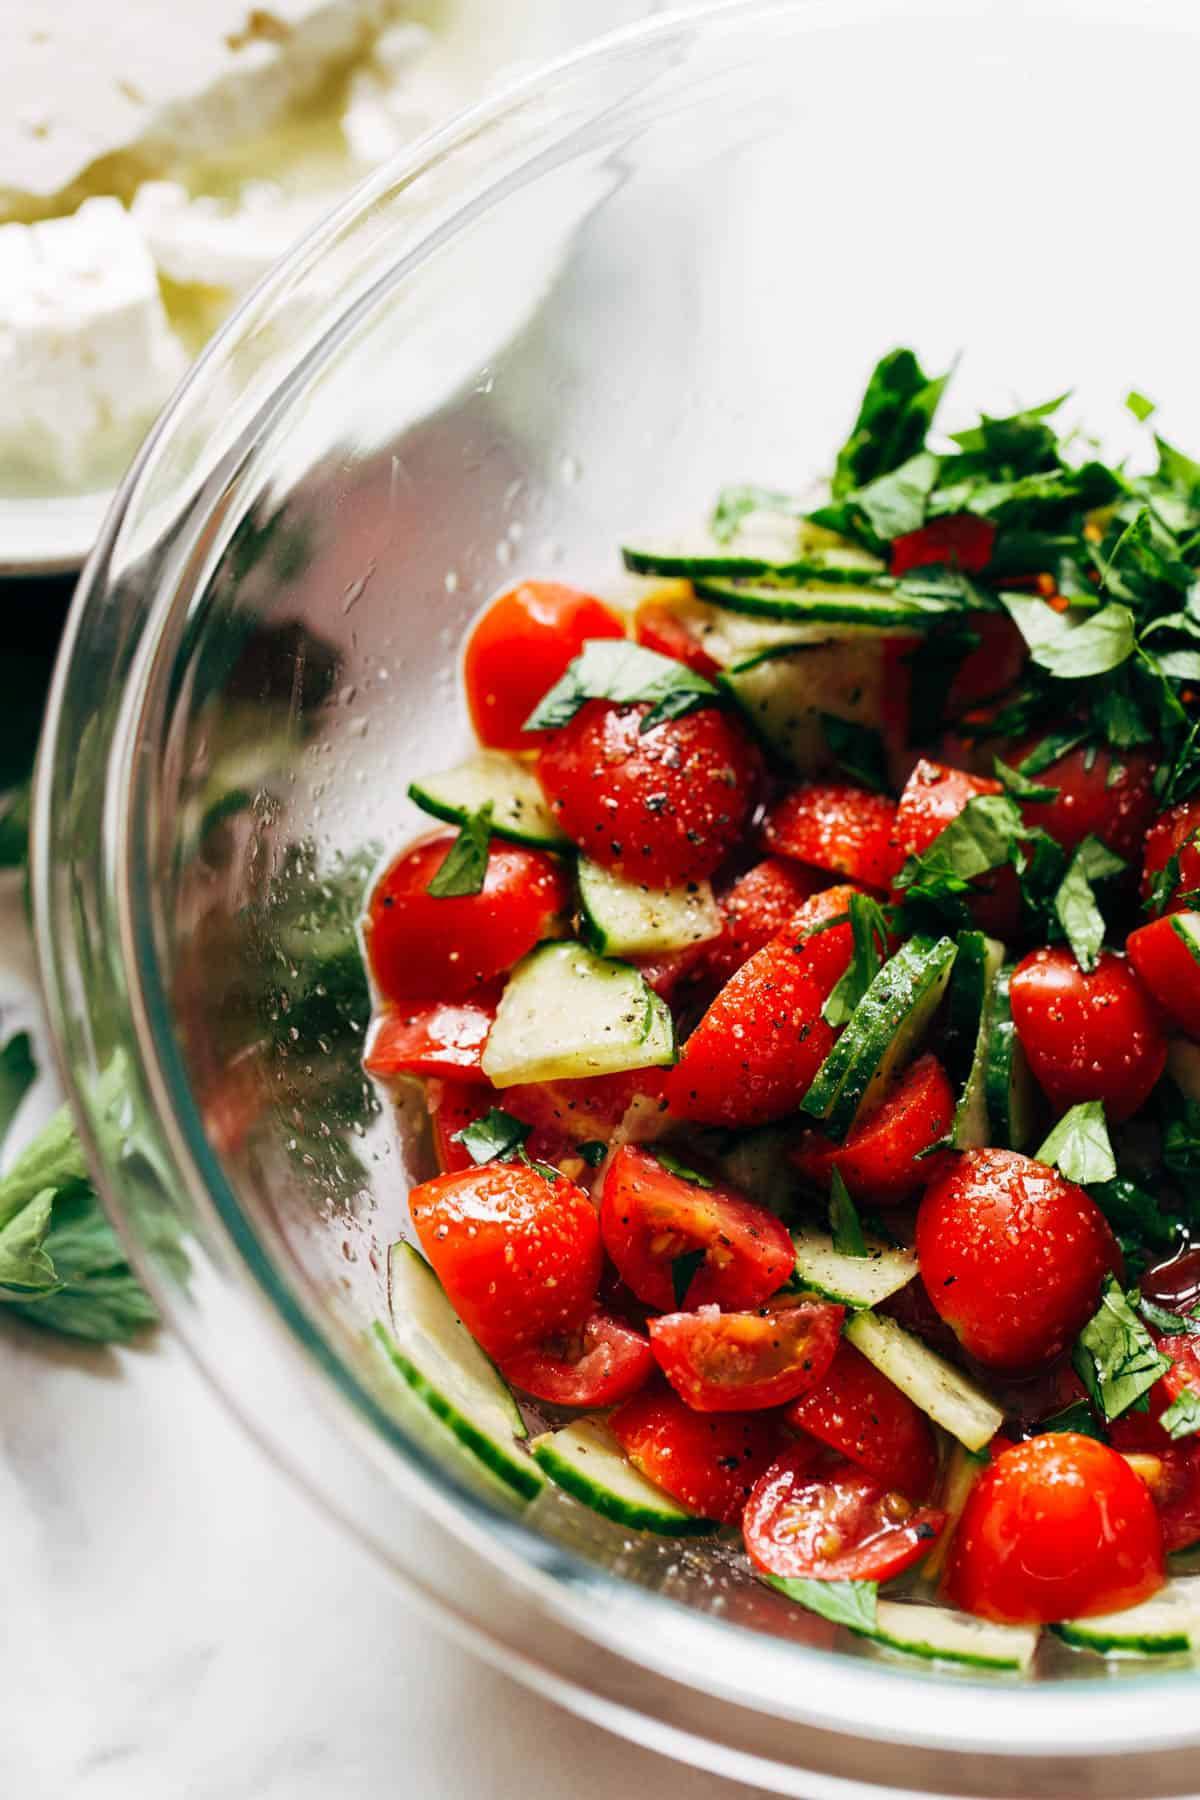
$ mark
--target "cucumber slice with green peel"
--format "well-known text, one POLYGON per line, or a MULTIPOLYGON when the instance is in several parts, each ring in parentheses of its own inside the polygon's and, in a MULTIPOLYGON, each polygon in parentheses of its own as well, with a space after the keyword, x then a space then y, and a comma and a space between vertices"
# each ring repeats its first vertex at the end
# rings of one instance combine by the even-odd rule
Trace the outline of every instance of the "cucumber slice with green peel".
POLYGON ((1200 1581, 1175 1580, 1146 1602, 1121 1612, 1061 1623, 1050 1628, 1066 1644, 1111 1658, 1139 1658, 1190 1654, 1200 1650, 1200 1581))
POLYGON ((857 1310, 874 1306, 908 1284, 917 1275, 917 1260, 914 1252, 867 1239, 867 1255, 863 1257, 850 1256, 837 1251, 829 1234, 812 1228, 793 1233, 797 1277, 803 1286, 828 1299, 857 1310))
POLYGON ((714 939, 723 930, 723 918, 708 881, 657 889, 625 880, 581 856, 577 873, 581 912, 589 940, 599 952, 611 955, 656 955, 680 950, 714 939))
POLYGON ((504 752, 483 750, 447 771, 410 784, 408 794, 418 807, 435 817, 460 825, 489 801, 493 807, 492 828, 497 836, 525 845, 553 849, 563 847, 568 842, 559 828, 531 766, 504 752))
POLYGON ((371 1329, 377 1347, 415 1395, 467 1450, 518 1494, 531 1499, 545 1485, 540 1470, 518 1442, 528 1435, 520 1410, 500 1375, 456 1315, 433 1270, 409 1243, 400 1241, 389 1252, 389 1302, 393 1332, 378 1322, 371 1329))
POLYGON ((672 1064, 676 1057, 674 1025, 667 1004, 649 988, 638 971, 626 963, 604 958, 575 941, 554 941, 535 948, 514 969, 503 992, 481 1061, 483 1075, 497 1087, 600 1075, 672 1064))
POLYGON ((976 1384, 889 1317, 863 1310, 845 1324, 845 1337, 923 1412, 970 1450, 981 1450, 1002 1426, 1004 1413, 976 1384))
POLYGON ((922 1564, 923 1575, 931 1583, 936 1584, 944 1567, 953 1536, 971 1490, 990 1462, 990 1456, 986 1450, 979 1452, 968 1450, 963 1444, 955 1442, 951 1449, 940 1480, 937 1504, 946 1514, 946 1523, 933 1548, 922 1564))
POLYGON ((580 1419, 563 1428, 538 1437, 532 1444, 533 1454, 541 1468, 558 1485, 592 1509, 626 1528, 673 1536, 712 1534, 717 1525, 686 1511, 635 1469, 601 1419, 580 1419))
POLYGON ((877 629, 926 631, 949 612, 959 610, 954 603, 914 599, 888 589, 854 586, 855 571, 846 571, 843 580, 831 580, 828 571, 817 581, 801 587, 717 577, 701 577, 694 580, 696 594, 730 610, 778 620, 850 626, 865 625, 877 629))
POLYGON ((755 658, 748 655, 718 676, 718 683, 731 697, 754 734, 769 754, 800 774, 809 774, 834 767, 821 716, 825 713, 878 732, 886 723, 890 679, 887 637, 876 631, 853 631, 848 626, 806 647, 788 649, 782 645, 755 658))
POLYGON ((949 938, 934 939, 919 935, 908 940, 878 971, 850 1020, 817 1073, 801 1110, 824 1121, 827 1134, 841 1141, 856 1122, 866 1118, 882 1100, 892 1081, 914 1057, 936 1013, 954 966, 957 945, 949 938))
POLYGON ((624 544, 621 552, 626 569, 637 574, 695 581, 718 581, 722 579, 763 580, 784 585, 807 585, 811 583, 861 583, 866 576, 886 573, 884 563, 867 552, 853 549, 819 551, 762 542, 756 550, 739 542, 725 547, 710 540, 707 544, 641 542, 624 544))
POLYGON ((1037 1124, 1037 1097, 1034 1082, 1011 1015, 1010 985, 1014 965, 1001 969, 996 975, 992 996, 991 1017, 983 1069, 983 1090, 988 1122, 988 1135, 983 1141, 999 1148, 1023 1150, 1035 1139, 1037 1124))
POLYGON ((949 1135, 955 1149, 983 1147, 992 1142, 986 1085, 996 981, 1006 954, 1004 945, 976 930, 959 932, 956 957, 947 997, 946 1069, 959 1094, 949 1135))
POLYGON ((997 1625, 974 1616, 935 1605, 881 1600, 878 1604, 876 1628, 870 1631, 854 1626, 855 1634, 892 1650, 934 1662, 950 1663, 963 1667, 1024 1673, 1031 1667, 1040 1636, 1038 1628, 997 1625))

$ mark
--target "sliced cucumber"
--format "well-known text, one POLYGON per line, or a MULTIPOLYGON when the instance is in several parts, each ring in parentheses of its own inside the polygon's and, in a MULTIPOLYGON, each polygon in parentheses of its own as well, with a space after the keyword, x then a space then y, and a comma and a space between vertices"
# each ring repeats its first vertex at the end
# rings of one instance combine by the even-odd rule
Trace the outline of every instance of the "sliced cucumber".
POLYGON ((985 1059, 983 1084, 988 1123, 988 1136, 984 1141, 996 1147, 1023 1151, 1033 1140, 1036 1132, 1037 1100, 1032 1076, 1012 1018, 1010 999, 1010 981, 1013 970, 1011 966, 997 972, 992 997, 991 1020, 985 1059))
POLYGON ((965 1613, 935 1605, 882 1601, 878 1603, 876 1629, 869 1631, 854 1627, 856 1634, 895 1651, 933 1661, 968 1667, 1019 1672, 1027 1672, 1035 1655, 1040 1634, 1037 1628, 997 1625, 965 1613))
POLYGON ((849 1256, 837 1251, 829 1234, 813 1229, 805 1229, 793 1234, 797 1277, 804 1286, 829 1299, 854 1309, 871 1308, 909 1283, 917 1274, 917 1261, 913 1252, 867 1239, 868 1254, 864 1257, 849 1256))
POLYGON ((764 535, 754 547, 748 538, 723 547, 710 539, 696 543, 639 541, 621 546, 625 569, 637 574, 696 581, 709 581, 732 577, 741 580, 765 579, 782 585, 807 585, 811 583, 856 583, 873 574, 885 574, 883 561, 851 546, 824 551, 804 548, 797 540, 794 529, 791 544, 781 537, 772 542, 764 535))
POLYGON ((483 750, 447 771, 410 784, 408 795, 421 809, 435 817, 458 824, 489 802, 493 806, 492 827, 497 836, 534 847, 559 848, 566 843, 531 767, 514 756, 499 751, 483 750))
POLYGON ((885 589, 853 587, 853 570, 849 579, 831 580, 827 572, 820 581, 798 587, 717 577, 695 579, 696 594, 730 610, 785 621, 850 626, 865 625, 880 629, 906 628, 921 631, 929 628, 948 611, 956 609, 954 603, 913 599, 885 589))
POLYGON ((377 1322, 372 1328, 376 1344, 415 1395, 481 1463, 519 1494, 531 1498, 544 1486, 541 1472, 518 1442, 528 1434, 518 1406, 495 1368, 455 1314, 432 1269, 411 1245, 402 1241, 392 1246, 389 1257, 389 1302, 394 1333, 377 1322))
POLYGON ((788 651, 781 647, 727 668, 719 679, 768 753, 801 774, 810 774, 833 766, 821 715, 828 714, 877 731, 884 728, 888 693, 887 645, 883 636, 874 632, 851 632, 788 651))
POLYGON ((946 1523, 936 1543, 922 1566, 924 1576, 931 1583, 937 1583, 947 1559, 949 1548, 970 1491, 991 1460, 987 1451, 975 1452, 956 1442, 952 1447, 941 1477, 937 1504, 946 1513, 946 1523))
POLYGON ((1112 1658, 1136 1658, 1186 1654, 1200 1650, 1200 1582, 1173 1581, 1152 1598, 1126 1611, 1056 1624, 1051 1629, 1060 1639, 1076 1648, 1088 1650, 1112 1658))
POLYGON ((715 1524, 686 1511, 646 1479, 631 1464, 605 1424, 598 1419, 580 1419, 559 1430, 542 1435, 532 1443, 533 1454, 544 1471, 558 1485, 597 1512, 627 1528, 674 1536, 708 1534, 716 1529, 715 1524))
POLYGON ((939 1005, 955 962, 956 944, 949 938, 934 939, 918 935, 908 940, 879 970, 835 1045, 819 1069, 802 1106, 805 1113, 824 1120, 827 1134, 840 1141, 857 1121, 868 1116, 881 1101, 889 1085, 915 1055, 939 1005))
POLYGON ((506 984, 481 1061, 483 1074, 497 1087, 598 1075, 673 1063, 676 1053, 674 1027, 669 1009, 629 964, 605 959, 576 942, 560 941, 540 945, 517 965, 506 984))
POLYGON ((958 933, 956 956, 948 994, 947 1049, 947 1071, 959 1094, 949 1136, 957 1149, 983 1147, 992 1142, 986 1092, 986 1080, 996 980, 1005 958, 1004 945, 974 929, 958 933))
POLYGON ((1003 1412, 976 1384, 889 1317, 869 1311, 858 1312, 845 1326, 845 1335, 865 1357, 897 1386, 918 1408, 970 1450, 978 1450, 988 1443, 1003 1423, 1003 1412))
POLYGON ((578 894, 587 936, 598 951, 612 955, 655 955, 679 950, 708 941, 722 933, 723 919, 708 881, 657 889, 625 880, 583 857, 578 862, 578 894))

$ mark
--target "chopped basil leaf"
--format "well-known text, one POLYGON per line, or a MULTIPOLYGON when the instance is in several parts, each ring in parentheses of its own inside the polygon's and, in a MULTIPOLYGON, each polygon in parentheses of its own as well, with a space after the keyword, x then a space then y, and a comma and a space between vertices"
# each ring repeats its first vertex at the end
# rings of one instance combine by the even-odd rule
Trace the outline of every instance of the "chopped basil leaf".
POLYGON ((1116 1178, 1117 1168, 1106 1124, 1103 1103, 1095 1100, 1075 1105, 1062 1117, 1036 1153, 1036 1160, 1057 1168, 1069 1180, 1082 1185, 1107 1182, 1116 1178))
POLYGON ((672 1289, 675 1306, 680 1309, 684 1307, 687 1295, 695 1276, 706 1257, 706 1249, 702 1246, 673 1257, 670 1264, 672 1289))
POLYGON ((0 1143, 2 1143, 15 1116, 36 1075, 36 1068, 32 1056, 29 1032, 20 1032, 8 1040, 0 1051, 0 1143))
POLYGON ((1044 771, 1071 751, 1087 741, 1090 734, 1089 727, 1072 727, 1049 731, 1019 765, 1018 773, 1024 777, 1030 778, 1044 771))
POLYGON ((651 711, 641 720, 642 733, 667 720, 679 717, 698 707, 715 703, 719 696, 714 684, 675 660, 624 639, 590 639, 525 722, 524 731, 556 729, 568 723, 588 700, 600 699, 623 705, 651 704, 651 711))
POLYGON ((881 737, 874 730, 838 716, 821 712, 818 716, 830 752, 839 768, 868 788, 877 791, 886 791, 889 786, 886 755, 881 737))
POLYGON ((589 1140, 577 1145, 577 1152, 588 1167, 597 1168, 605 1158, 608 1147, 602 1140, 589 1140))
POLYGON ((468 814, 458 834, 425 890, 434 898, 460 897, 481 893, 485 882, 488 868, 492 824, 493 802, 488 800, 481 808, 468 814))
POLYGON ((1163 1215, 1155 1198, 1132 1181, 1118 1177, 1089 1186, 1091 1195, 1115 1231, 1156 1249, 1167 1249, 1173 1245, 1178 1234, 1177 1224, 1163 1215))
POLYGON ((1161 1356, 1116 1279, 1110 1275, 1105 1281, 1099 1309, 1080 1334, 1071 1360, 1094 1404, 1106 1420, 1112 1421, 1135 1405, 1171 1365, 1168 1358, 1161 1356))
POLYGON ((1184 1389, 1179 1395, 1161 1414, 1159 1422, 1173 1440, 1179 1440, 1200 1432, 1200 1394, 1191 1389, 1184 1389))
POLYGON ((552 1186, 562 1179, 561 1171, 554 1166, 538 1160, 530 1158, 522 1151, 518 1152, 520 1159, 546 1182, 552 1186))
POLYGON ((834 498, 842 498, 902 464, 921 450, 949 377, 928 378, 911 350, 900 348, 882 357, 872 372, 853 429, 838 454, 831 486, 834 498))
POLYGON ((1137 701, 1124 689, 1118 677, 1115 682, 1106 683, 1092 701, 1091 710, 1109 745, 1118 750, 1125 750, 1151 742, 1154 734, 1146 725, 1137 701))
POLYGON ((1081 1399, 1070 1404, 1041 1422, 1038 1428, 1038 1434, 1062 1433, 1068 1432, 1086 1436, 1101 1441, 1105 1441, 1103 1432, 1087 1402, 1081 1399))
POLYGON ((1097 839, 1089 836, 1078 846, 1054 897, 1054 912, 1081 969, 1087 973, 1095 968, 1105 933, 1105 923, 1095 898, 1092 882, 1121 872, 1126 864, 1097 839))
POLYGON ((862 1259, 869 1254, 856 1209, 840 1171, 835 1167, 832 1173, 829 1219, 834 1250, 843 1255, 862 1259))
POLYGON ((477 1166, 511 1157, 521 1150, 532 1128, 501 1109, 492 1106, 483 1117, 452 1134, 452 1140, 462 1144, 477 1166))
POLYGON ((998 756, 993 756, 993 772, 1010 797, 1016 801, 1033 803, 1053 801, 1057 798, 1060 790, 1056 787, 1039 785, 1029 780, 1023 772, 1004 763, 998 756))
POLYGON ((923 451, 894 469, 862 487, 849 500, 860 510, 879 543, 886 543, 919 529, 924 522, 928 500, 937 482, 940 466, 938 457, 923 451))
POLYGON ((881 964, 888 940, 887 920, 880 905, 868 896, 855 891, 850 897, 848 911, 853 937, 853 952, 847 968, 825 1001, 822 1014, 826 1023, 836 1028, 847 1022, 865 994, 881 964))
POLYGON ((1058 680, 1077 680, 1104 674, 1125 662, 1135 652, 1135 619, 1129 607, 1116 601, 1079 619, 1056 611, 1044 601, 1006 592, 1001 597, 1029 646, 1032 661, 1058 680))
POLYGON ((1140 1296, 1136 1308, 1147 1322, 1166 1335, 1200 1335, 1200 1313, 1194 1312, 1181 1316, 1140 1296))
POLYGON ((714 1186, 713 1179, 691 1168, 663 1149, 653 1148, 652 1154, 662 1167, 675 1176, 700 1187, 710 1189, 714 1186))
POLYGON ((790 1599, 834 1623, 869 1632, 875 1629, 877 1617, 878 1583, 874 1581, 834 1581, 761 1575, 760 1579, 790 1599))
POLYGON ((758 511, 798 520, 804 517, 805 509, 801 502, 792 496, 750 484, 727 486, 721 490, 710 519, 710 533, 718 543, 727 544, 735 538, 743 521, 758 511))
POLYGON ((940 889, 960 894, 974 877, 1009 862, 1015 842, 1023 832, 1023 819, 1013 800, 1005 795, 974 796, 957 816, 949 822, 922 854, 908 858, 897 879, 897 887, 925 897, 936 897, 940 889))
POLYGON ((1145 422, 1153 413, 1156 409, 1156 404, 1136 389, 1130 389, 1125 398, 1125 406, 1139 422, 1145 422))

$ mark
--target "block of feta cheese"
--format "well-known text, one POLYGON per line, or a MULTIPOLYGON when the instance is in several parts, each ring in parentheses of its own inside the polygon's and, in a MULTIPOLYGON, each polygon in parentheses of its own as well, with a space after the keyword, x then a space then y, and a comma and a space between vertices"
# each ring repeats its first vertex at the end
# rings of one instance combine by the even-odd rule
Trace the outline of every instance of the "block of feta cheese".
POLYGON ((186 352, 169 327, 151 254, 125 209, 113 198, 87 200, 74 215, 31 225, 0 225, 0 465, 29 476, 78 488, 95 479, 113 479, 186 367, 186 352))

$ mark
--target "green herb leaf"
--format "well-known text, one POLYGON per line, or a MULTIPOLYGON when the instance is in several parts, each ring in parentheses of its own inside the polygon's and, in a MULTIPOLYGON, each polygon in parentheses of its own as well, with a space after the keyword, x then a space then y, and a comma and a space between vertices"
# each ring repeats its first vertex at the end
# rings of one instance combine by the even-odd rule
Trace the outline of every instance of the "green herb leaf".
POLYGON ((1083 1185, 1108 1182, 1116 1178, 1117 1168, 1106 1124, 1103 1103, 1095 1100, 1075 1105, 1062 1117, 1036 1153, 1036 1160, 1057 1168, 1068 1180, 1083 1185))
POLYGON ((1011 798, 1017 801, 1034 803, 1052 801, 1057 798, 1060 790, 1056 787, 1041 786, 1029 780, 1025 774, 1003 762, 998 756, 993 756, 994 774, 1011 798))
POLYGON ((36 1070, 31 1051, 31 1041, 28 1032, 22 1032, 10 1038, 0 1051, 0 1144, 4 1141, 12 1121, 35 1078, 36 1070))
POLYGON ((685 1306, 687 1295, 695 1276, 706 1257, 706 1249, 702 1246, 673 1257, 670 1265, 673 1297, 676 1308, 681 1309, 685 1306))
POLYGON ((867 895, 856 892, 850 896, 847 915, 851 924, 854 948, 849 964, 824 1003, 822 1015, 826 1023, 836 1028, 848 1022, 881 965, 888 941, 887 919, 880 905, 867 895))
POLYGON ((673 1175, 701 1188, 710 1189, 714 1186, 713 1179, 689 1167, 665 1150, 655 1147, 651 1153, 661 1166, 673 1175))
POLYGON ((59 1285, 54 1265, 44 1247, 56 1191, 48 1187, 32 1198, 0 1231, 0 1301, 24 1298, 36 1293, 52 1291, 59 1285))
POLYGON ((1089 836, 1077 848, 1054 897, 1054 912, 1081 969, 1089 973, 1096 965, 1105 934, 1105 924, 1092 887, 1093 882, 1120 873, 1126 864, 1097 839, 1089 836))
POLYGON ((1139 422, 1145 422, 1153 413, 1156 409, 1155 403, 1135 389, 1130 389, 1125 398, 1125 406, 1139 422))
POLYGON ((897 879, 896 887, 935 897, 939 890, 961 893, 974 877, 1010 862, 1014 844, 1024 830, 1021 813, 1011 798, 1004 795, 987 795, 971 798, 963 809, 939 834, 921 855, 908 858, 897 879))
POLYGON ((1191 1389, 1184 1389, 1160 1416, 1159 1422, 1173 1440, 1180 1440, 1200 1432, 1200 1394, 1191 1389))
POLYGON ((1181 1316, 1142 1297, 1138 1298, 1137 1309, 1144 1319, 1158 1330, 1168 1335, 1189 1335, 1200 1336, 1200 1312, 1195 1311, 1181 1316))
POLYGON ((1178 1234, 1177 1223, 1163 1215, 1155 1198, 1132 1181, 1119 1177, 1089 1187, 1092 1197, 1116 1231, 1154 1249, 1167 1249, 1173 1246, 1178 1234))
POLYGON ((929 379, 911 350, 900 348, 883 356, 872 371, 852 432, 838 454, 831 485, 834 497, 839 499, 899 466, 921 450, 949 376, 929 379))
POLYGON ((1136 642, 1134 617, 1128 606, 1114 602, 1079 619, 1073 612, 1059 613, 1042 600, 1005 592, 1000 597, 1025 638, 1033 662, 1059 680, 1078 680, 1103 674, 1121 665, 1134 653, 1136 642))
POLYGON ((1135 1405, 1171 1365, 1169 1359, 1161 1355, 1115 1278, 1109 1275, 1105 1282, 1099 1309, 1080 1334, 1073 1353, 1073 1364, 1095 1406, 1107 1421, 1112 1421, 1135 1405))
POLYGON ((856 1209, 840 1171, 835 1167, 832 1173, 829 1219, 834 1250, 849 1257, 864 1258, 869 1254, 856 1209))
POLYGON ((516 1153, 519 1159, 542 1178, 546 1182, 552 1186, 562 1179, 561 1171, 554 1166, 539 1160, 528 1157, 522 1149, 516 1153))
POLYGON ((844 718, 821 712, 818 716, 829 750, 837 765, 854 779, 873 791, 886 791, 889 785, 886 754, 881 737, 876 731, 844 718))
POLYGON ((589 1140, 577 1145, 577 1153, 589 1167, 596 1168, 602 1163, 607 1153, 608 1146, 602 1140, 589 1140))
POLYGON ((1038 1434, 1061 1433, 1068 1432, 1086 1436, 1101 1441, 1105 1441, 1104 1434, 1087 1402, 1081 1399, 1070 1404, 1041 1422, 1038 1428, 1038 1434))
POLYGON ((1087 742, 1091 733, 1087 726, 1071 726, 1066 728, 1048 731, 1021 762, 1018 773, 1025 778, 1030 778, 1044 771, 1074 749, 1087 742))
POLYGON ((875 538, 884 544, 919 529, 924 522, 929 497, 937 483, 940 467, 939 458, 927 452, 920 452, 899 466, 857 490, 850 498, 850 502, 865 518, 875 538))
POLYGON ((458 897, 477 894, 483 890, 488 868, 492 823, 493 803, 489 800, 482 807, 468 815, 444 859, 427 886, 427 892, 434 898, 458 897))
POLYGON ((745 519, 756 513, 763 512, 800 520, 805 516, 805 508, 798 499, 783 493, 748 484, 727 486, 721 490, 710 519, 710 533, 718 543, 725 544, 733 541, 745 519))
POLYGON ((452 1134, 452 1141, 461 1142, 476 1166, 496 1160, 510 1158, 520 1151, 529 1135, 531 1127, 499 1108, 492 1107, 479 1119, 452 1134))
POLYGON ((557 729, 569 722, 588 700, 600 699, 623 705, 650 704, 652 709, 642 720, 640 729, 643 733, 658 724, 719 700, 719 694, 713 683, 669 657, 623 639, 590 639, 557 683, 543 697, 522 728, 527 731, 557 729))
POLYGON ((834 1623, 869 1633, 875 1629, 877 1617, 878 1585, 877 1581, 832 1581, 760 1575, 760 1579, 790 1599, 834 1623))

